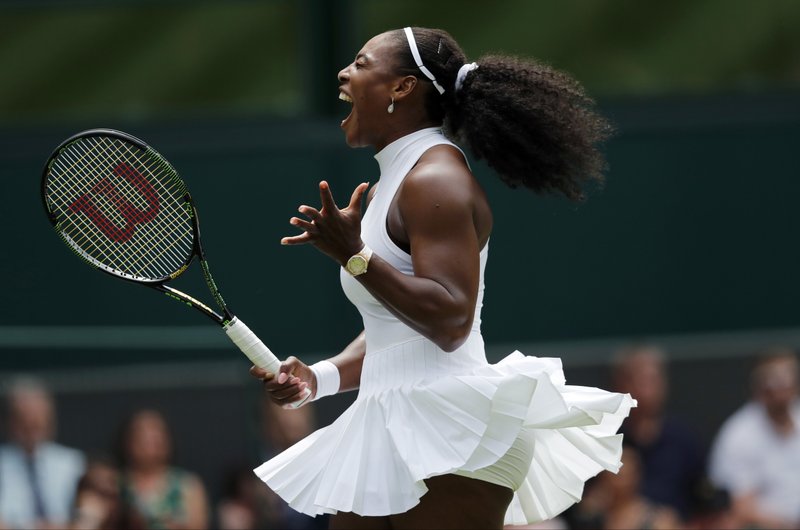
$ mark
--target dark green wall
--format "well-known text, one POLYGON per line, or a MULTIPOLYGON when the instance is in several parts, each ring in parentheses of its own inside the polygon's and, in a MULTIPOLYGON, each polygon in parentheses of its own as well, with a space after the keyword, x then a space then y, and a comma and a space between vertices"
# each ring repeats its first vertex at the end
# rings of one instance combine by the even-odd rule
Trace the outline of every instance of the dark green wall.
MULTIPOLYGON (((795 280, 798 260, 796 202, 800 189, 797 147, 800 143, 800 97, 796 94, 607 102, 602 106, 616 122, 620 133, 607 145, 610 168, 607 186, 581 205, 507 189, 482 164, 475 167, 489 194, 496 218, 487 273, 484 327, 489 344, 797 326, 800 286, 795 280)), ((292 122, 167 123, 128 127, 124 124, 90 124, 122 128, 150 142, 183 174, 198 204, 204 237, 213 273, 232 308, 279 353, 333 352, 358 332, 358 316, 340 292, 337 267, 313 248, 281 248, 279 238, 294 231, 287 221, 300 203, 317 201, 316 181, 327 178, 341 202, 359 182, 378 179, 371 152, 347 150, 335 122, 292 122)), ((92 349, 92 339, 64 350, 44 344, 57 341, 35 326, 123 326, 134 335, 141 326, 165 327, 164 334, 205 328, 205 319, 146 289, 111 279, 78 261, 49 228, 38 197, 41 165, 55 144, 75 130, 0 131, 0 169, 4 189, 1 213, 4 247, 0 269, 4 279, 0 332, 0 370, 52 363, 121 362, 127 355, 103 359, 107 349, 92 349), (20 325, 28 336, 24 343, 7 340, 20 325)), ((160 351, 157 329, 147 353, 130 352, 135 359, 212 357, 231 354, 225 342, 209 324, 210 346, 160 351)), ((196 271, 191 271, 175 285, 206 296, 196 271)), ((125 332, 120 334, 119 349, 126 346, 125 332)))
POLYGON ((573 75, 595 96, 717 92, 727 90, 759 90, 800 86, 800 3, 795 0, 671 0, 667 2, 643 2, 639 0, 437 0, 406 0, 399 2, 377 0, 0 0, 0 73, 0 124, 24 124, 109 117, 143 121, 169 118, 264 115, 297 116, 329 116, 336 99, 336 72, 348 63, 367 39, 386 30, 411 25, 445 28, 458 40, 470 60, 495 52, 539 58, 573 75))

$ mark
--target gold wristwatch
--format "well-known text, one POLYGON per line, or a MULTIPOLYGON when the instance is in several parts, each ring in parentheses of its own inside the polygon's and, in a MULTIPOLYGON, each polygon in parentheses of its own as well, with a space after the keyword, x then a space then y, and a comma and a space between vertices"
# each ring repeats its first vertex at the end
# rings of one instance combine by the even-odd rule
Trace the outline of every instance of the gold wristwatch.
POLYGON ((349 258, 344 268, 351 276, 358 276, 367 272, 369 262, 374 252, 365 244, 361 251, 349 258))

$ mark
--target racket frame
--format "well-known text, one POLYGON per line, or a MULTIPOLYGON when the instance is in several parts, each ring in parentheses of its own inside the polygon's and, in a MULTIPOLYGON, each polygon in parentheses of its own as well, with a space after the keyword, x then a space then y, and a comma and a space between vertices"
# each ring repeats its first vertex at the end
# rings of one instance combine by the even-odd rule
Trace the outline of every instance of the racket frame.
MULTIPOLYGON (((51 210, 47 200, 47 184, 51 166, 62 150, 80 139, 94 136, 113 137, 129 142, 156 157, 171 168, 177 178, 183 183, 174 167, 157 151, 132 135, 111 129, 91 129, 72 136, 56 147, 48 159, 43 171, 41 190, 43 204, 49 220, 59 235, 77 255, 89 264, 111 276, 149 287, 164 294, 173 299, 194 308, 221 326, 229 337, 250 360, 256 365, 276 373, 280 368, 280 361, 247 326, 232 314, 225 303, 210 272, 201 241, 197 211, 191 196, 183 184, 185 207, 190 215, 193 235, 192 250, 179 268, 167 277, 155 279, 138 278, 106 267, 71 243, 71 239, 60 230, 58 217, 51 210), (222 315, 195 298, 165 284, 186 271, 195 257, 197 257, 206 283, 215 301, 222 311, 222 315)), ((310 388, 306 388, 298 401, 285 405, 284 408, 296 408, 302 406, 311 396, 310 388)))
POLYGON ((149 287, 179 302, 194 308, 221 326, 226 326, 234 317, 224 301, 211 274, 200 237, 199 219, 193 199, 188 191, 184 195, 185 207, 190 215, 193 235, 192 249, 181 267, 167 277, 154 279, 137 278, 123 272, 111 270, 84 252, 76 245, 71 243, 69 237, 61 231, 59 218, 51 209, 47 199, 48 193, 47 184, 52 165, 61 152, 75 142, 88 137, 110 137, 129 142, 143 150, 154 154, 167 163, 166 159, 143 141, 127 133, 107 128, 97 128, 80 132, 66 139, 53 150, 44 167, 41 185, 41 198, 49 221, 58 234, 79 257, 90 265, 107 274, 130 282, 149 287), (221 311, 217 312, 206 304, 187 294, 166 284, 186 271, 196 256, 207 286, 221 311))

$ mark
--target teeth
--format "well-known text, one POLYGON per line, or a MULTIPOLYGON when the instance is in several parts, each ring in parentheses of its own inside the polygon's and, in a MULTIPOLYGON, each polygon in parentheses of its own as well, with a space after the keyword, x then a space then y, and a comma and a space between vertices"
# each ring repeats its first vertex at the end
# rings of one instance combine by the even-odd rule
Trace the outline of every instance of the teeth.
POLYGON ((339 99, 346 102, 351 103, 353 103, 353 100, 349 96, 342 92, 340 92, 339 95, 339 99))

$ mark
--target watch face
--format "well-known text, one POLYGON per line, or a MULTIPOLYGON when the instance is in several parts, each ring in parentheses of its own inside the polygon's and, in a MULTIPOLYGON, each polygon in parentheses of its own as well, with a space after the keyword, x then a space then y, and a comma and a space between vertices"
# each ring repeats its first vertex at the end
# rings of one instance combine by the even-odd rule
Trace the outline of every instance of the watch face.
POLYGON ((349 259, 346 265, 346 268, 349 273, 354 276, 362 274, 366 272, 367 266, 367 260, 363 257, 359 255, 355 255, 349 259))

